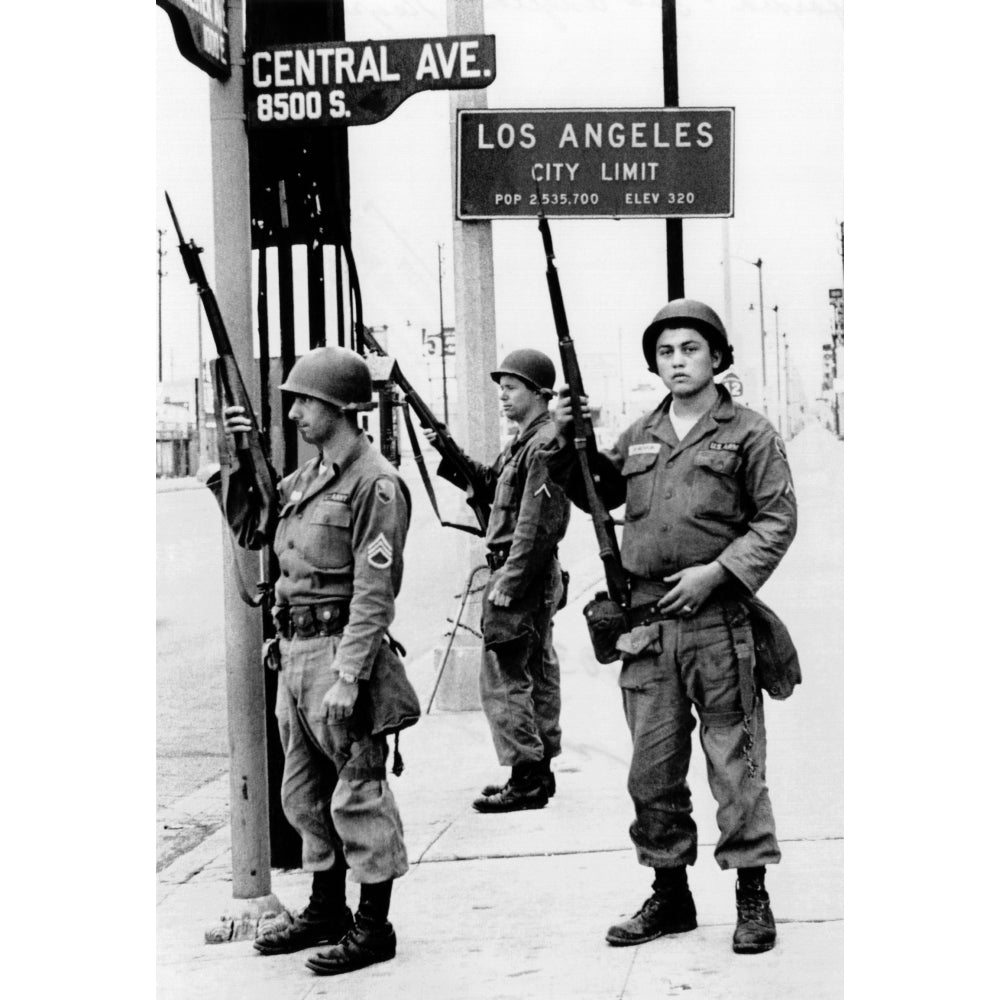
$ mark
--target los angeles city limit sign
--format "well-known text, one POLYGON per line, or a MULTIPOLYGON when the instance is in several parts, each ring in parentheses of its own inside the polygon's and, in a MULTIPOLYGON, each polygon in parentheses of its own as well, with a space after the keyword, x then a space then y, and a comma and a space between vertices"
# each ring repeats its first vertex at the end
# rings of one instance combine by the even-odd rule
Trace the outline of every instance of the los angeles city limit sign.
POLYGON ((649 108, 641 109, 600 109, 458 110, 457 217, 462 220, 536 217, 541 206, 549 216, 618 218, 725 217, 733 216, 734 108, 649 108))

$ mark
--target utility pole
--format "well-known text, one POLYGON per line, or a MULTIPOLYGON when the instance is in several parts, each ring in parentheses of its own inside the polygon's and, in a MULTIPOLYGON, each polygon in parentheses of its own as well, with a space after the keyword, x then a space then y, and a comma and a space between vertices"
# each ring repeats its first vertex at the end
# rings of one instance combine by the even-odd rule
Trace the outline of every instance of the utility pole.
MULTIPOLYGON (((670 108, 679 107, 679 95, 676 0, 661 0, 664 106, 670 108)), ((668 301, 685 296, 682 218, 671 218, 666 220, 666 242, 668 301)))
POLYGON ((793 435, 790 402, 789 370, 788 363, 788 346, 787 335, 783 332, 781 336, 783 344, 784 356, 785 405, 786 419, 786 426, 789 438, 793 435))
POLYGON ((761 343, 761 383, 762 401, 765 418, 768 414, 765 341, 764 304, 762 275, 763 261, 759 257, 753 264, 758 270, 759 298, 760 335, 761 343))
POLYGON ((781 346, 779 326, 779 306, 776 304, 772 307, 775 314, 775 348, 776 356, 775 379, 777 399, 776 404, 776 417, 779 433, 783 433, 782 422, 782 402, 781 379, 781 363, 780 350, 781 346))
POLYGON ((158 277, 158 382, 163 383, 163 347, 162 324, 162 290, 163 278, 166 273, 163 269, 163 259, 167 252, 163 247, 163 240, 166 230, 158 228, 158 269, 157 273, 158 277))
MULTIPOLYGON (((268 791, 265 689, 260 660, 262 617, 260 611, 245 604, 238 590, 237 574, 248 581, 259 573, 256 553, 233 547, 230 571, 224 575, 226 691, 230 769, 230 799, 232 842, 232 913, 206 933, 206 941, 213 942, 253 937, 258 920, 267 912, 281 912, 282 906, 271 890, 271 858, 268 813, 268 791)), ((243 0, 227 0, 227 19, 233 50, 232 72, 228 82, 209 81, 213 191, 216 295, 231 336, 234 356, 247 381, 253 404, 260 405, 252 345, 253 315, 251 304, 251 232, 248 143, 244 120, 243 92, 245 20, 243 0)), ((221 530, 228 535, 229 525, 223 522, 221 530)))
POLYGON ((444 423, 448 424, 448 406, 446 360, 446 343, 443 308, 442 248, 443 250, 443 243, 437 243, 438 255, 439 293, 440 339, 441 350, 443 407, 444 423))

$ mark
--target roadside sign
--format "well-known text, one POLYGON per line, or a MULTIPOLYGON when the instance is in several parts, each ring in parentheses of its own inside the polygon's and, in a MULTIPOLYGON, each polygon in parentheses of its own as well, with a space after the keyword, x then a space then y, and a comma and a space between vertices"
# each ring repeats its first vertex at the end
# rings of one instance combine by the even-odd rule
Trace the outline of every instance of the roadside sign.
POLYGON ((367 125, 386 119, 407 97, 424 90, 483 89, 495 79, 495 37, 491 35, 452 36, 360 42, 331 41, 267 47, 248 53, 245 92, 248 127, 263 128, 328 125, 367 125))
POLYGON ((226 0, 155 0, 168 15, 180 53, 192 63, 213 77, 224 80, 230 76, 229 57, 229 35, 226 18, 226 0))
POLYGON ((643 109, 548 109, 494 110, 464 109, 458 111, 457 219, 535 218, 541 206, 549 216, 614 218, 729 217, 733 216, 734 108, 647 108, 643 109))

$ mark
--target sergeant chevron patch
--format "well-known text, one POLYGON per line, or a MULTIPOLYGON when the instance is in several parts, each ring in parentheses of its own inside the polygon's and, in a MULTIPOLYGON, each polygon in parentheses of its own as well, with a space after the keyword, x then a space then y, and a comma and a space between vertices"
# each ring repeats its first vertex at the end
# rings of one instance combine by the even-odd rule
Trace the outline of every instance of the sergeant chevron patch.
POLYGON ((380 533, 369 546, 367 550, 368 561, 371 566, 380 569, 389 567, 392 561, 393 549, 391 544, 386 537, 384 533, 380 533))

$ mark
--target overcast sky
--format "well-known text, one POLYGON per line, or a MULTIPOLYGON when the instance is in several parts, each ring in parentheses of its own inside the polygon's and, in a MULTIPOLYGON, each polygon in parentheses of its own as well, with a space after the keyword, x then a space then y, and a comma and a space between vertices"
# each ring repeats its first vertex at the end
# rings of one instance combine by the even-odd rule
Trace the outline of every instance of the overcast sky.
MULTIPOLYGON (((685 0, 677 4, 680 105, 735 107, 735 218, 684 221, 686 292, 723 310, 723 226, 732 257, 764 260, 765 317, 770 337, 778 304, 780 325, 809 396, 818 393, 822 344, 830 339, 829 288, 843 286, 837 224, 843 219, 842 4, 833 0, 685 0)), ((368 322, 438 329, 437 243, 444 243, 445 323, 453 322, 449 95, 439 92, 413 95, 383 122, 349 130, 353 231, 368 322)), ((496 36, 496 79, 486 91, 489 108, 663 106, 660 0, 485 0, 485 32, 496 36)), ((666 299, 665 226, 663 220, 554 220, 552 228, 569 321, 580 352, 616 351, 620 334, 628 377, 648 381, 637 344, 643 327, 666 299)), ((207 76, 179 56, 165 12, 157 11, 157 190, 169 189, 187 234, 206 245, 209 277, 213 272, 207 76)), ((540 238, 532 220, 504 220, 493 223, 498 352, 529 343, 556 354, 540 238)), ((346 0, 347 36, 349 40, 447 35, 444 1, 346 0)), ((165 238, 164 377, 194 377, 197 336, 195 293, 187 284, 171 232, 165 238)), ((732 330, 738 369, 754 380, 760 356, 757 268, 737 259, 731 262, 732 330)), ((170 229, 162 195, 157 210, 158 227, 170 229)))

